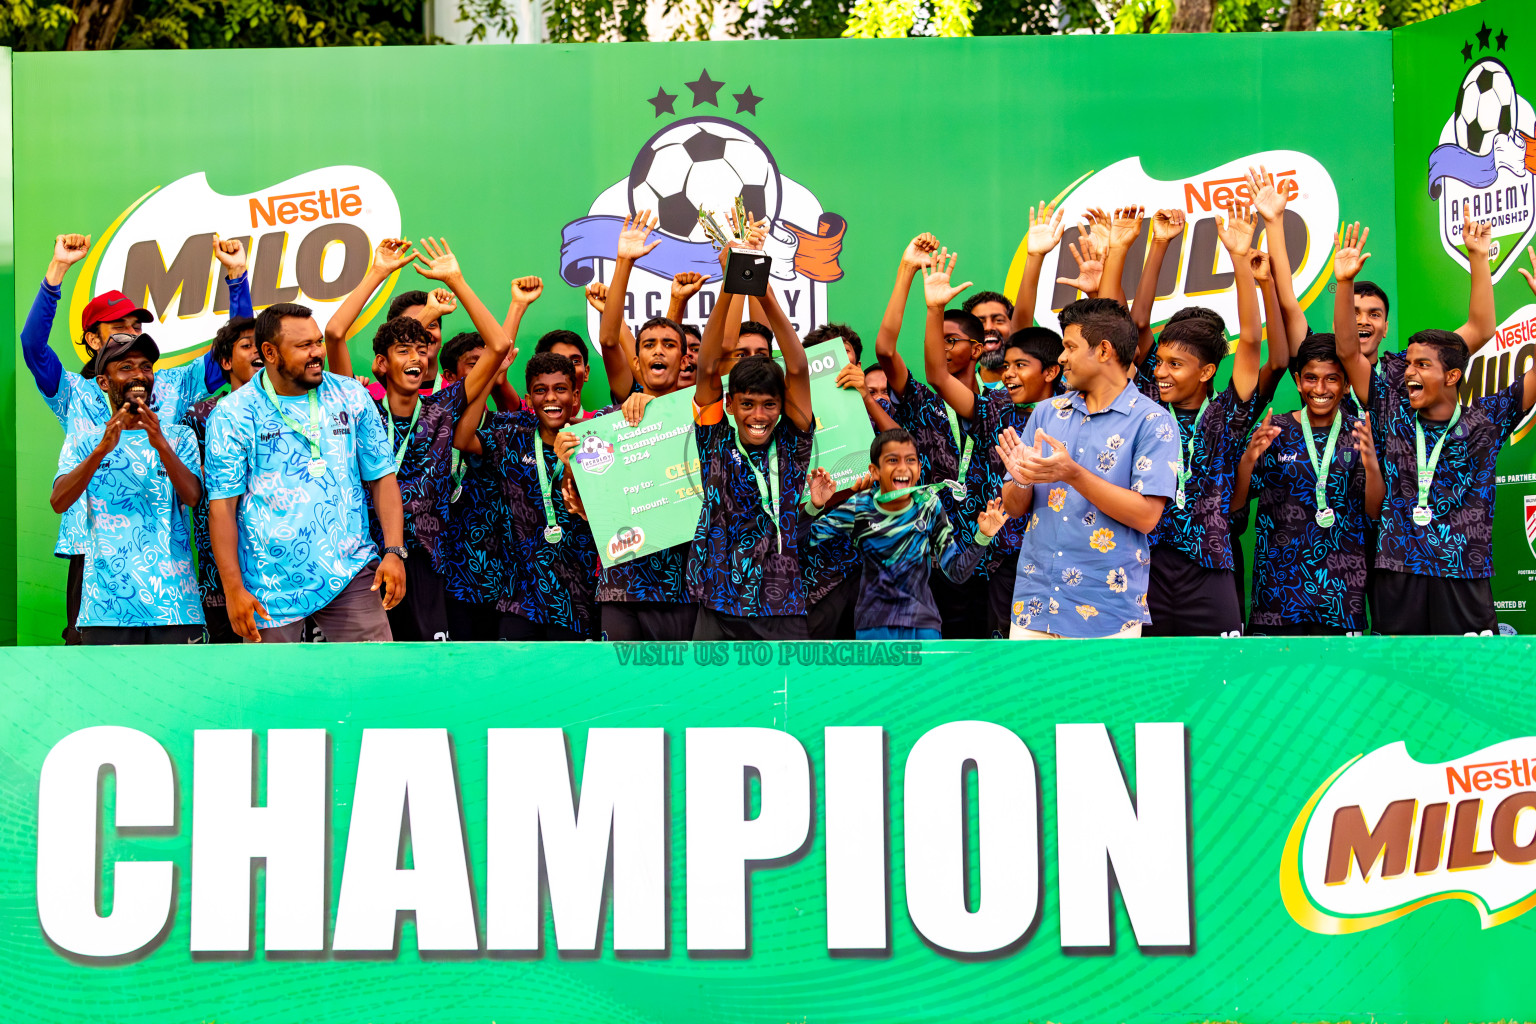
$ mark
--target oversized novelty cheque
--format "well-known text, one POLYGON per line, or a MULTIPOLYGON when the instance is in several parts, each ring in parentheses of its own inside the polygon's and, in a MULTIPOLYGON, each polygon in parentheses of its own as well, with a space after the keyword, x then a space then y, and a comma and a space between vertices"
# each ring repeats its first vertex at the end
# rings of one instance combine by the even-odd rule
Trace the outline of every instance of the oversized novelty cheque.
MULTIPOLYGON (((692 540, 700 514, 704 482, 695 439, 692 406, 694 392, 692 388, 656 398, 646 406, 642 423, 631 428, 619 411, 582 423, 580 444, 571 461, 603 566, 637 558, 692 540)), ((835 380, 844 363, 842 346, 829 346, 825 354, 810 356, 812 406, 817 420, 810 468, 826 467, 840 488, 848 486, 869 468, 868 449, 874 437, 859 391, 838 387, 835 380)))

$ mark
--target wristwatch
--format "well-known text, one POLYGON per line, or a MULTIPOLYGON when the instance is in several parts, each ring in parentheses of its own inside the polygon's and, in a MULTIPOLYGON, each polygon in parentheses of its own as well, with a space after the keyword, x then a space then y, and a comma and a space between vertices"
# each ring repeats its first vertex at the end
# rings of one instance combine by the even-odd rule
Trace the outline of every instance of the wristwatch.
POLYGON ((384 549, 385 554, 394 554, 403 561, 408 560, 408 552, 406 548, 402 546, 391 546, 384 549))

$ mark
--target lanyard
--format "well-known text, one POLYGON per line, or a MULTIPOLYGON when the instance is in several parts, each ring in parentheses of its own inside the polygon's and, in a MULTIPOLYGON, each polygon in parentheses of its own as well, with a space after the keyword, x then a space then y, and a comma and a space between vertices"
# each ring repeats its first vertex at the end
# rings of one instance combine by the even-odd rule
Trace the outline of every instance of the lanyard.
POLYGON ((893 502, 909 496, 916 497, 926 493, 936 492, 946 485, 942 483, 937 484, 926 484, 916 485, 887 492, 879 492, 874 495, 873 500, 877 505, 893 502))
MULTIPOLYGON (((948 483, 956 498, 963 498, 965 494, 968 469, 973 453, 974 439, 962 431, 957 414, 954 409, 946 404, 945 408, 952 433, 959 455, 959 462, 956 480, 948 483)), ((984 396, 978 396, 978 400, 984 400, 984 396)), ((980 415, 980 410, 976 409, 976 414, 980 415)))
POLYGON ((419 418, 422 404, 419 397, 414 407, 410 423, 399 446, 395 446, 395 418, 388 404, 387 395, 383 402, 384 412, 388 427, 388 441, 394 456, 395 472, 399 472, 419 418))
POLYGON ((466 471, 462 459, 462 453, 457 449, 453 449, 450 458, 450 473, 452 486, 450 502, 456 501, 462 492, 462 484, 466 471))
POLYGON ((767 453, 769 476, 765 482, 762 474, 751 460, 738 435, 734 441, 742 459, 752 472, 762 508, 772 524, 775 532, 778 551, 782 553, 782 536, 778 518, 780 480, 777 444, 776 440, 770 440, 767 453))
POLYGON ((287 427, 306 439, 310 446, 311 460, 308 467, 311 476, 318 476, 324 472, 326 463, 320 447, 320 405, 316 389, 310 389, 308 393, 309 429, 307 430, 288 416, 283 408, 267 373, 263 370, 261 374, 263 389, 277 414, 287 427))
POLYGON ((548 473, 544 461, 545 447, 540 433, 535 429, 535 461, 539 486, 547 525, 544 531, 545 540, 551 544, 558 544, 563 536, 563 531, 557 522, 548 473))
POLYGON ((1443 446, 1460 418, 1461 407, 1458 402, 1453 409, 1453 413, 1443 432, 1426 459, 1426 441, 1421 419, 1415 415, 1416 454, 1417 464, 1417 504, 1412 514, 1414 522, 1421 526, 1427 525, 1434 515, 1429 504, 1429 494, 1443 446))
POLYGON ((1169 402, 1168 407, 1180 436, 1180 461, 1175 499, 1177 507, 1181 509, 1185 508, 1187 493, 1187 484, 1192 474, 1192 466, 1194 451, 1200 425, 1210 401, 1207 397, 1202 403, 1192 425, 1189 439, 1186 443, 1183 437, 1183 429, 1173 405, 1169 402))
POLYGON ((1336 409, 1323 453, 1319 456, 1310 422, 1303 411, 1302 430, 1309 458, 1316 477, 1315 502, 1317 510, 1315 517, 1321 527, 1328 528, 1334 523, 1335 515, 1327 500, 1327 483, 1336 444, 1340 434, 1343 418, 1340 411, 1336 409))

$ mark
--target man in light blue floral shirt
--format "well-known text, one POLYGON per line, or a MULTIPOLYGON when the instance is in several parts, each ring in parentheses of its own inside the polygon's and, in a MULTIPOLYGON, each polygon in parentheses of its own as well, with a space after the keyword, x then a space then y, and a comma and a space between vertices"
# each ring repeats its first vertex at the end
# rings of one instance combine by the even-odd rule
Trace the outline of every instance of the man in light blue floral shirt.
POLYGON ((1167 410, 1139 393, 1128 381, 1136 350, 1137 328, 1124 306, 1110 299, 1083 299, 1063 311, 1064 332, 1061 362, 1069 394, 1038 404, 1026 425, 1023 439, 1010 430, 1001 435, 998 450, 1011 477, 1002 489, 1005 509, 1011 516, 1027 516, 1012 604, 1011 639, 1136 637, 1149 619, 1146 601, 1150 560, 1148 540, 1176 486, 1179 457, 1176 431, 1167 410))

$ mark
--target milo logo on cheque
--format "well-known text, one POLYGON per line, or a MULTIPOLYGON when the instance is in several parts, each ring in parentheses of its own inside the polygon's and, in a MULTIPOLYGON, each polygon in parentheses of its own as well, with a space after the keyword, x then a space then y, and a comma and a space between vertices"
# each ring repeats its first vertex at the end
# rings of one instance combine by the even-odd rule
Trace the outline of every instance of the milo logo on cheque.
POLYGON ((626 526, 617 532, 609 541, 607 547, 608 556, 610 561, 618 561, 637 550, 642 546, 645 540, 645 534, 643 529, 637 526, 626 526))
MULTIPOLYGON (((116 288, 154 314, 157 321, 150 329, 167 363, 182 362, 209 341, 229 315, 228 285, 213 254, 213 238, 240 239, 246 248, 251 296, 256 310, 281 302, 298 302, 313 308, 322 324, 366 275, 375 247, 383 238, 400 236, 401 214, 391 187, 376 173, 358 166, 333 166, 312 170, 250 193, 227 196, 215 190, 200 171, 152 191, 128 208, 103 235, 99 259, 93 251, 70 299, 75 320, 93 294, 116 288)), ((392 289, 385 287, 359 319, 359 325, 376 315, 392 289)))
POLYGON ((1536 737, 1523 737, 1502 742, 1442 763, 1420 763, 1401 740, 1350 760, 1319 787, 1300 812, 1287 838, 1280 868, 1280 889, 1286 909, 1301 926, 1322 934, 1348 934, 1380 926, 1434 903, 1459 899, 1475 908, 1483 929, 1506 923, 1536 906, 1536 737))

